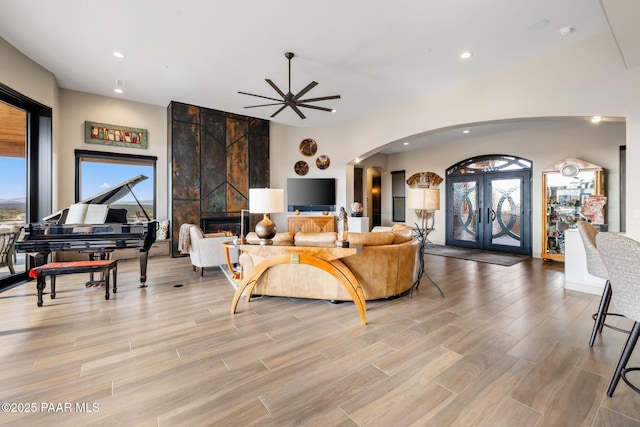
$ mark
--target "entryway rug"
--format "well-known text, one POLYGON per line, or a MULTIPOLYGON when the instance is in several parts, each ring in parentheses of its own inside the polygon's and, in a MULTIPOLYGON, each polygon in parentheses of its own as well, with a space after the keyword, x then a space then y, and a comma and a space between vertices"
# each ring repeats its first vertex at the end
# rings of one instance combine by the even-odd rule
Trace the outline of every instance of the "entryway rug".
POLYGON ((506 266, 511 266, 532 257, 525 255, 511 254, 489 251, 451 246, 441 245, 427 245, 425 248, 425 253, 433 255, 443 256, 494 264, 506 266))

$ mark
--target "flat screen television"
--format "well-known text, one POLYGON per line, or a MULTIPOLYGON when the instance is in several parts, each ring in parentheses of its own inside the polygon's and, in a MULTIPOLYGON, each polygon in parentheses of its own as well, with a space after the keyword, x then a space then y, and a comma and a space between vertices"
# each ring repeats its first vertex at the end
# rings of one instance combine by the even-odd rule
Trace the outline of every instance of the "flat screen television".
POLYGON ((335 211, 336 199, 336 182, 335 178, 287 178, 287 197, 288 211, 335 211))

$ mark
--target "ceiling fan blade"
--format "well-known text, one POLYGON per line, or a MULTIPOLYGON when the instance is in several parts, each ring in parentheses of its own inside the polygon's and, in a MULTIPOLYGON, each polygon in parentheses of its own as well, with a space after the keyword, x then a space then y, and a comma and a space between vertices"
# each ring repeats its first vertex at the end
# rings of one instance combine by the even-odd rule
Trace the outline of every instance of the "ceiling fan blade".
POLYGON ((281 105, 285 102, 278 102, 276 103, 262 104, 258 105, 246 106, 242 108, 248 108, 263 107, 268 106, 281 105))
POLYGON ((304 104, 296 104, 299 106, 297 107, 301 107, 313 109, 324 111, 331 112, 334 110, 330 108, 316 106, 312 105, 304 104))
POLYGON ((297 101, 297 100, 308 92, 318 84, 317 82, 313 81, 310 83, 304 88, 295 95, 292 99, 293 101, 297 101))
POLYGON ((298 100, 298 103, 303 103, 320 101, 327 100, 335 99, 339 99, 342 97, 339 95, 336 95, 332 96, 328 96, 315 98, 311 98, 302 100, 298 100))
POLYGON ((285 104, 270 116, 272 118, 274 117, 286 108, 287 105, 285 104))
POLYGON ((238 93, 261 98, 267 99, 275 101, 283 101, 275 98, 259 95, 253 94, 239 91, 238 93))
POLYGON ((269 79, 265 79, 268 84, 284 99, 287 96, 269 79))
POLYGON ((297 106, 293 104, 289 104, 290 107, 298 114, 301 119, 305 119, 306 118, 304 114, 301 112, 297 106))

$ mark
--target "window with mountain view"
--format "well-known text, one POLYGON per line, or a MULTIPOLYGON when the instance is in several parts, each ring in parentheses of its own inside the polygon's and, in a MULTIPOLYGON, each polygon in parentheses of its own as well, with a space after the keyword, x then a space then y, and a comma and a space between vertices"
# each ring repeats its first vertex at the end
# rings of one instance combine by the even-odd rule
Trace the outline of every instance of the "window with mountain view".
POLYGON ((25 224, 26 212, 27 182, 26 135, 26 124, 27 116, 26 112, 0 101, 0 116, 2 125, 0 127, 0 278, 25 271, 24 254, 16 254, 13 250, 13 245, 21 227, 25 224))
POLYGON ((132 188, 132 192, 108 205, 112 208, 123 208, 127 210, 127 221, 132 222, 139 220, 147 220, 138 203, 143 207, 150 219, 155 218, 155 207, 156 157, 84 151, 76 150, 76 201, 82 201, 97 195, 115 186, 140 175, 147 177, 132 188))

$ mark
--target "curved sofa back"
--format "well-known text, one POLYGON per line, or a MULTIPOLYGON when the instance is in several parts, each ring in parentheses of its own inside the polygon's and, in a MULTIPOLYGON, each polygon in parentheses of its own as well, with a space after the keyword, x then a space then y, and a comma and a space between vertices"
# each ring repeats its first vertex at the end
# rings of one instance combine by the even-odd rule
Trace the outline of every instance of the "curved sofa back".
MULTIPOLYGON (((417 278, 419 242, 412 237, 402 243, 362 246, 361 253, 340 259, 351 270, 360 283, 366 300, 371 300, 395 296, 409 290, 417 278)), ((337 280, 326 272, 312 266, 299 264, 285 264, 272 267, 262 276, 254 290, 254 294, 265 295, 334 300, 350 300, 349 294, 337 280)), ((245 253, 240 256, 240 263, 246 273, 265 258, 245 253)))

